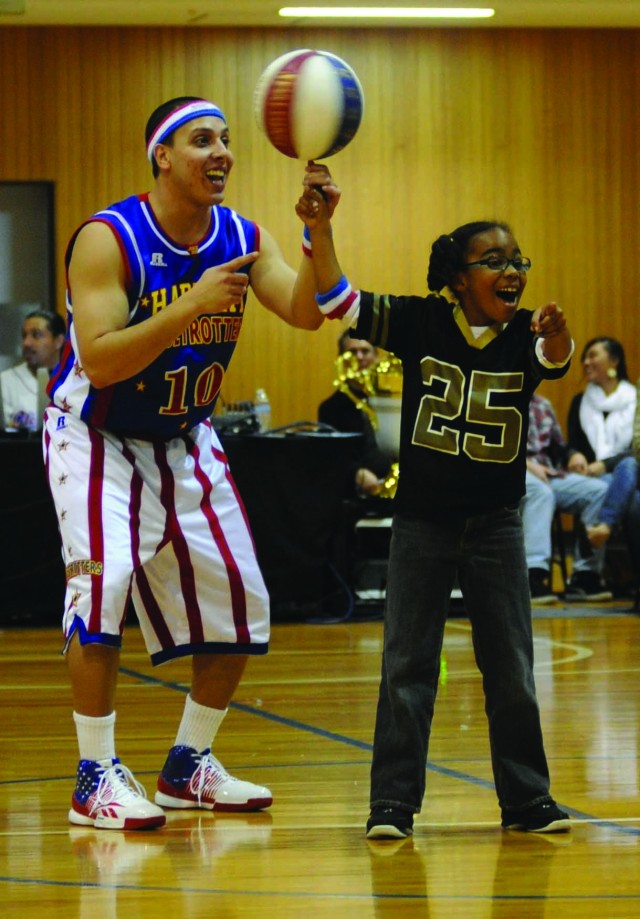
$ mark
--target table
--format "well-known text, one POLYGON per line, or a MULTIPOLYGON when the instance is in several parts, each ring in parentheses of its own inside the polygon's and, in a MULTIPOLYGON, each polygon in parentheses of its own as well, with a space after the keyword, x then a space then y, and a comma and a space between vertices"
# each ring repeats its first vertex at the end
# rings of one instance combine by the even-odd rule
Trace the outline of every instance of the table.
POLYGON ((226 436, 221 432, 221 440, 250 521, 260 565, 270 595, 273 621, 297 617, 300 613, 322 611, 328 593, 335 590, 344 572, 336 555, 336 541, 340 538, 344 523, 344 503, 352 489, 352 471, 361 435, 337 433, 296 432, 289 434, 254 434, 226 436))
POLYGON ((24 435, 17 433, 0 438, 0 532, 2 536, 2 549, 0 553, 0 625, 60 624, 62 619, 65 585, 65 575, 55 511, 46 480, 40 435, 24 435))

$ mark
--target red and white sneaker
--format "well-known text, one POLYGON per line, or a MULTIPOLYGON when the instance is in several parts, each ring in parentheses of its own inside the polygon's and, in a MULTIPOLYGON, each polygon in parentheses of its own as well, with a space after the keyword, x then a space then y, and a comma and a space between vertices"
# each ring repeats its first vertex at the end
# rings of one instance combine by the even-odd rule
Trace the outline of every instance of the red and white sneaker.
POLYGON ((129 769, 115 757, 109 767, 97 761, 81 760, 78 767, 76 787, 72 796, 68 818, 73 825, 92 826, 98 829, 144 830, 164 826, 167 818, 159 807, 147 800, 145 789, 134 777, 129 769))
POLYGON ((208 748, 201 753, 190 747, 179 745, 171 749, 158 780, 155 803, 167 808, 198 808, 219 811, 254 811, 269 807, 274 797, 268 788, 237 779, 228 774, 208 748))

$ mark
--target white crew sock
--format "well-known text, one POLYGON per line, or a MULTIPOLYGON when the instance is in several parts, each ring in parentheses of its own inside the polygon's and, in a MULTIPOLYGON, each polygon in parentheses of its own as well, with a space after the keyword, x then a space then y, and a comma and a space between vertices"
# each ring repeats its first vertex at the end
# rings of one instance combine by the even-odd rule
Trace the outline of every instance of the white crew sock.
POLYGON ((183 745, 191 747, 199 753, 206 749, 211 747, 221 723, 227 713, 227 709, 220 710, 201 705, 193 700, 189 694, 186 698, 184 710, 182 718, 175 741, 175 745, 183 745))
POLYGON ((116 715, 115 711, 109 715, 100 717, 85 716, 73 711, 73 717, 76 727, 80 759, 95 761, 112 761, 115 757, 115 725, 116 715))

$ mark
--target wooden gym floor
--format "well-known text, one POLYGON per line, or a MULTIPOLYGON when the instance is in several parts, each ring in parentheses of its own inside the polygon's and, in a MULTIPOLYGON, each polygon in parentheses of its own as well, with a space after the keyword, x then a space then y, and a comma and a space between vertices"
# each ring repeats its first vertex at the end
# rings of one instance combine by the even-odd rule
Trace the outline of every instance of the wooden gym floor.
MULTIPOLYGON (((480 679, 473 660, 469 626, 465 617, 448 621, 423 811, 417 818, 414 837, 406 841, 366 842, 363 829, 368 812, 368 776, 381 646, 382 622, 354 620, 333 624, 275 624, 270 655, 252 660, 219 737, 215 752, 231 772, 272 787, 274 807, 259 814, 218 816, 198 811, 170 813, 166 828, 141 834, 70 827, 67 823, 68 800, 74 783, 76 747, 58 629, 8 629, 0 633, 0 765, 0 915, 27 919, 104 919, 169 916, 181 919, 283 919, 312 916, 321 919, 568 919, 640 917, 639 675, 640 617, 614 604, 580 610, 542 609, 535 615, 536 675, 554 795, 573 817, 572 834, 541 836, 502 831, 492 781, 480 679)), ((179 721, 186 688, 188 661, 151 669, 137 627, 126 629, 117 711, 119 754, 150 791, 179 721)))

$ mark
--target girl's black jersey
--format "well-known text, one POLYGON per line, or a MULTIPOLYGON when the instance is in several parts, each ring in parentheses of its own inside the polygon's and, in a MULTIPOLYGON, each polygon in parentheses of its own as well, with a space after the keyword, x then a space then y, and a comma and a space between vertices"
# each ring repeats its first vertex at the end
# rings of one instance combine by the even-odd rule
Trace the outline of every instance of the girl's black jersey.
POLYGON ((551 369, 542 366, 535 352, 536 337, 530 327, 532 311, 520 309, 508 324, 491 327, 475 340, 461 308, 441 296, 430 294, 426 297, 381 295, 360 291, 360 313, 353 335, 395 354, 403 363, 399 483, 395 500, 395 511, 427 519, 462 518, 517 504, 525 491, 526 451, 530 398, 542 378, 562 378, 569 366, 551 369))

